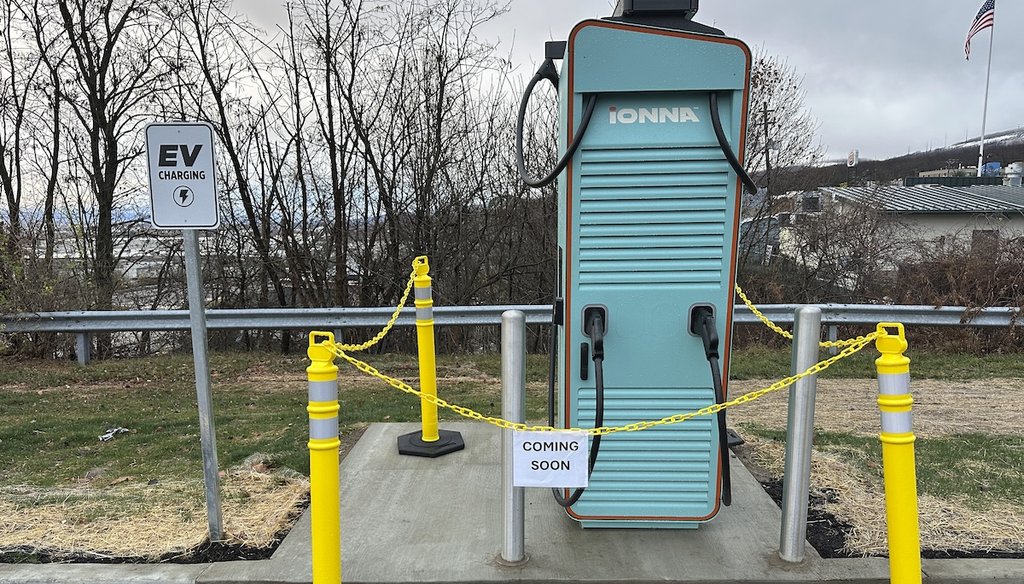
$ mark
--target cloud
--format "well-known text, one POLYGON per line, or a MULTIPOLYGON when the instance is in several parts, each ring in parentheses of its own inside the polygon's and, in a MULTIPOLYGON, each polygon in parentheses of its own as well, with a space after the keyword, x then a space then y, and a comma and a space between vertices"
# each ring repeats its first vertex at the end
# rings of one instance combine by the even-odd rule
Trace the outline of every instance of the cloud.
MULTIPOLYGON (((975 58, 968 62, 963 57, 963 41, 982 1, 932 0, 925 2, 866 0, 845 3, 817 0, 717 0, 703 2, 697 20, 714 25, 753 47, 763 45, 768 52, 786 58, 805 78, 806 104, 821 123, 820 138, 832 154, 844 156, 850 148, 859 147, 866 158, 881 158, 905 153, 909 144, 914 150, 963 139, 965 131, 975 137, 980 131, 989 32, 978 34, 972 47, 975 58)), ((512 0, 509 12, 480 29, 480 35, 500 41, 499 52, 510 53, 515 67, 525 78, 533 73, 543 56, 544 40, 563 40, 577 21, 611 14, 614 2, 599 0, 512 0)), ((997 13, 988 129, 993 131, 1017 127, 1022 121, 1018 96, 1023 75, 1016 70, 1017 55, 1024 54, 1024 36, 1013 32, 1010 23, 1024 22, 1024 3, 1000 2, 997 13)), ((247 0, 244 10, 259 24, 271 30, 284 18, 279 0, 247 0)))

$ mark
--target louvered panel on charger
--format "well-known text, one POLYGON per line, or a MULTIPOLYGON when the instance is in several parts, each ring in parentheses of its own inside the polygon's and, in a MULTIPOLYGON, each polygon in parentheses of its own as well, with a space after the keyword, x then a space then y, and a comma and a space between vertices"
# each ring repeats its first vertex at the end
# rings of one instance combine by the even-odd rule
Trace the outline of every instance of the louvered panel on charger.
MULTIPOLYGON (((578 227, 580 289, 716 288, 721 286, 729 168, 719 148, 700 146, 681 146, 661 148, 582 148, 580 155, 578 227)), ((717 480, 715 428, 712 417, 704 417, 669 426, 662 426, 635 433, 618 433, 602 437, 601 452, 589 487, 575 507, 583 515, 598 516, 636 507, 651 517, 703 516, 713 504, 711 482, 717 480)), ((616 426, 698 409, 710 404, 706 388, 608 386, 605 392, 604 424, 616 426)), ((581 388, 573 409, 582 425, 594 419, 595 403, 593 389, 581 388)))
MULTIPOLYGON (((655 516, 698 516, 706 512, 713 489, 709 489, 709 482, 716 480, 715 450, 712 446, 715 428, 713 417, 703 416, 675 424, 658 426, 637 432, 620 432, 602 437, 600 454, 589 487, 577 504, 577 509, 587 514, 600 515, 616 504, 627 506, 644 506, 646 513, 655 516)), ((617 426, 669 416, 677 413, 697 410, 710 404, 705 389, 633 387, 605 387, 604 425, 617 426)), ((593 388, 580 390, 574 409, 581 424, 588 425, 594 420, 596 403, 593 388)))
POLYGON ((583 148, 581 154, 579 227, 580 287, 683 286, 692 288, 720 285, 723 270, 722 235, 726 217, 726 193, 729 166, 718 149, 700 146, 682 146, 673 148, 583 148))

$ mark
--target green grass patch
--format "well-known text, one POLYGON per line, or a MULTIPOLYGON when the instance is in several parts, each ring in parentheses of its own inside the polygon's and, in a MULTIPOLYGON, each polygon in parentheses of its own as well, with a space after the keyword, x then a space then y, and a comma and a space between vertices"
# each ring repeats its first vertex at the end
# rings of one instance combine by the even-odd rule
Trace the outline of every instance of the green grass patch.
MULTIPOLYGON (((994 500, 1013 501, 1024 501, 1024 437, 965 433, 939 437, 918 438, 915 444, 916 471, 919 492, 945 498, 960 498, 979 508, 984 508, 994 500)), ((878 437, 835 432, 816 431, 814 441, 815 449, 838 454, 850 464, 881 482, 883 473, 881 447, 878 437)), ((753 423, 743 424, 744 430, 765 439, 785 442, 785 432, 753 423)))
MULTIPOLYGON (((0 410, 5 424, 0 425, 0 485, 27 484, 53 487, 99 473, 102 481, 130 475, 138 480, 202 479, 198 416, 191 355, 172 355, 136 359, 100 361, 83 368, 69 362, 6 359, 0 362, 0 410), (102 443, 99 436, 114 426, 131 430, 102 443)), ((277 464, 308 474, 305 368, 307 364, 303 357, 244 353, 216 353, 210 356, 218 455, 221 469, 236 465, 256 451, 270 456, 277 464)), ((340 394, 342 433, 370 422, 412 422, 420 420, 419 400, 372 378, 355 376, 340 362, 344 376, 340 394)), ((496 355, 440 357, 437 362, 441 397, 491 416, 500 414, 500 358, 496 355)), ((546 417, 546 391, 537 390, 537 382, 546 381, 546 356, 529 356, 526 376, 534 386, 528 391, 527 414, 532 420, 546 417)), ((415 358, 407 355, 371 355, 365 359, 386 374, 411 381, 419 377, 415 358)), ((457 414, 441 409, 441 420, 456 420, 457 414)))
MULTIPOLYGON (((173 355, 139 359, 102 361, 83 368, 69 362, 5 360, 0 370, 0 408, 4 413, 4 424, 0 428, 0 456, 6 463, 0 471, 0 483, 51 486, 83 478, 90 470, 108 480, 130 475, 139 480, 202 479, 197 405, 191 355, 173 355), (102 443, 99 436, 114 426, 131 430, 102 443)), ((254 452, 265 452, 282 465, 307 473, 304 365, 301 358, 248 354, 214 354, 210 360, 219 461, 222 469, 238 464, 254 452), (297 383, 282 384, 285 373, 290 372, 297 383)))

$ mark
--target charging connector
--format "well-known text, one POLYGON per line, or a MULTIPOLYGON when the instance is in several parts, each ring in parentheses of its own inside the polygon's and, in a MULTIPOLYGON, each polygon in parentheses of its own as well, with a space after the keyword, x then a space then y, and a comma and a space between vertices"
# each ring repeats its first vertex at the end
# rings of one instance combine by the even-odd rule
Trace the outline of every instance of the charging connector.
MULTIPOLYGON (((714 308, 710 305, 695 305, 690 309, 688 329, 690 333, 701 338, 705 354, 710 366, 715 395, 716 403, 724 403, 725 397, 720 365, 719 340, 714 308)), ((722 503, 727 506, 731 505, 731 476, 729 462, 729 440, 726 425, 726 413, 724 409, 717 413, 722 480, 722 503)))
POLYGON ((706 357, 710 359, 712 356, 717 359, 720 358, 719 351, 719 339, 715 319, 714 308, 710 305, 695 305, 690 309, 689 330, 690 334, 700 337, 703 341, 706 357))
MULTIPOLYGON (((606 307, 598 305, 592 305, 584 308, 583 315, 583 334, 591 340, 590 360, 595 364, 595 414, 594 427, 601 427, 604 423, 604 381, 603 362, 605 357, 604 346, 604 338, 607 331, 607 322, 608 312, 606 307)), ((552 492, 557 503, 563 507, 567 508, 574 504, 585 493, 585 488, 577 488, 566 496, 561 489, 553 488, 552 492)), ((592 438, 588 459, 588 479, 592 472, 600 451, 601 435, 596 435, 592 438)), ((586 380, 588 368, 586 360, 586 352, 587 343, 582 343, 581 348, 580 362, 581 366, 581 378, 586 380)), ((553 425, 553 410, 549 409, 549 419, 553 425)))
POLYGON ((592 305, 584 307, 583 314, 583 329, 584 335, 590 338, 593 346, 592 351, 593 359, 604 359, 604 338, 607 333, 607 310, 606 306, 592 305))

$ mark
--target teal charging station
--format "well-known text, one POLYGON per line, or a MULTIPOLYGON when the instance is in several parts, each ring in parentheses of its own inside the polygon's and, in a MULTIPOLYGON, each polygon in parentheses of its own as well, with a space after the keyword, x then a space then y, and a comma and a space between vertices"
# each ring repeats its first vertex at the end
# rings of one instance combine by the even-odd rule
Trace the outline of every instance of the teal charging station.
MULTIPOLYGON (((546 62, 527 88, 520 114, 521 119, 534 86, 543 78, 557 84, 560 99, 559 132, 561 163, 546 179, 527 178, 519 138, 520 172, 535 187, 558 176, 559 283, 554 316, 550 414, 556 427, 618 426, 698 409, 725 399, 731 329, 741 186, 753 187, 742 166, 751 56, 746 44, 693 21, 697 0, 621 0, 613 18, 579 22, 565 43, 548 43, 546 62), (560 73, 552 64, 561 59, 560 73)), ((589 487, 575 491, 557 489, 554 496, 583 527, 691 528, 712 518, 731 499, 724 412, 638 432, 622 432, 592 439, 589 487)))

